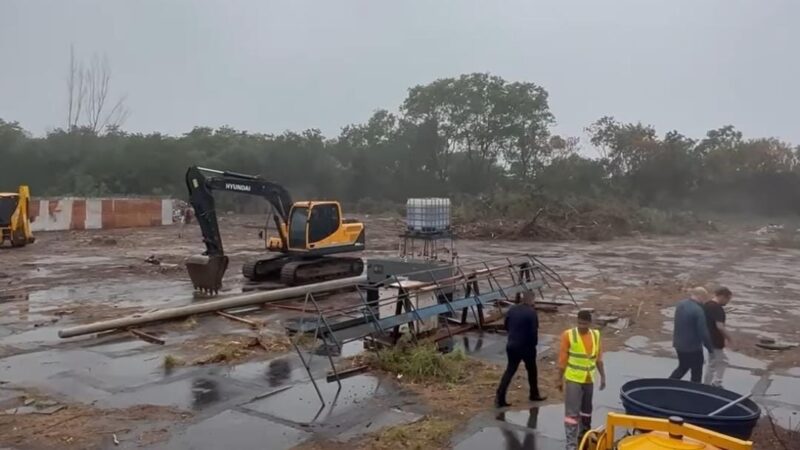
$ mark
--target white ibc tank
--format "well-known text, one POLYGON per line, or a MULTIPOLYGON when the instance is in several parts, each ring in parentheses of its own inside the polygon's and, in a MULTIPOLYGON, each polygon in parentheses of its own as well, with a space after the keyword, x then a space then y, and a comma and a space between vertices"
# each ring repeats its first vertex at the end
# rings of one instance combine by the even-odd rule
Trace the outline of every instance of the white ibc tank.
POLYGON ((450 229, 451 209, 450 199, 446 198, 413 198, 407 200, 407 229, 411 231, 422 232, 438 232, 445 231, 450 229))

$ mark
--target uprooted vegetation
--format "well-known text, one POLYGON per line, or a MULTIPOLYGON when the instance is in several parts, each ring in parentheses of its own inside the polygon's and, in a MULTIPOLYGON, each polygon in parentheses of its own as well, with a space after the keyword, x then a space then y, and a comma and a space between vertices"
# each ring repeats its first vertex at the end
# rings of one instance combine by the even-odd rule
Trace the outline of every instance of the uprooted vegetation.
POLYGON ((697 231, 717 231, 713 222, 701 220, 692 212, 667 211, 651 208, 644 208, 614 200, 577 199, 559 200, 541 197, 531 198, 508 195, 464 204, 455 211, 454 223, 458 235, 463 238, 484 239, 564 240, 581 239, 593 241, 606 240, 638 232, 658 234, 679 235, 697 231))
POLYGON ((381 350, 372 356, 371 365, 376 369, 393 374, 413 382, 435 382, 454 383, 464 380, 468 375, 470 366, 473 361, 469 360, 463 352, 458 350, 445 354, 441 353, 433 343, 425 343, 416 346, 400 345, 390 348, 381 350))
MULTIPOLYGON (((221 363, 226 364, 232 364, 248 360, 261 355, 282 353, 291 349, 292 345, 289 336, 259 330, 255 336, 249 335, 227 335, 196 339, 184 342, 175 354, 168 354, 164 357, 163 365, 166 370, 185 365, 200 365, 221 363)), ((301 340, 298 345, 311 345, 305 340, 301 340)))

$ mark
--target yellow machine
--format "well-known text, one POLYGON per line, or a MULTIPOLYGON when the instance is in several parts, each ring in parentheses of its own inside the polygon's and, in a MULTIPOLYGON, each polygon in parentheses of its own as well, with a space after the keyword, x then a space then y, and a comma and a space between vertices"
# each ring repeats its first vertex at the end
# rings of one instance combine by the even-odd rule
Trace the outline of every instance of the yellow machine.
POLYGON ((609 413, 605 425, 587 433, 582 440, 578 450, 723 450, 750 450, 754 447, 752 442, 742 440, 689 424, 684 424, 682 419, 675 417, 668 419, 662 419, 613 413, 609 413), (641 431, 639 434, 624 437, 615 441, 615 437, 619 428, 641 431))
POLYGON ((29 215, 30 192, 28 186, 20 185, 17 193, 0 193, 0 246, 7 240, 11 243, 12 247, 21 247, 33 243, 35 239, 32 233, 29 215))
POLYGON ((247 262, 241 267, 244 277, 253 281, 277 281, 290 286, 356 276, 363 272, 365 262, 359 257, 338 256, 337 254, 363 251, 365 244, 365 228, 363 223, 343 218, 340 204, 335 201, 309 201, 293 202, 287 190, 282 186, 255 176, 191 166, 186 173, 186 182, 195 216, 201 229, 206 250, 203 255, 194 256, 187 259, 186 266, 195 288, 203 291, 214 292, 219 291, 229 258, 224 254, 212 191, 223 191, 258 196, 263 198, 271 205, 278 236, 266 238, 266 247, 273 255, 263 256, 247 262))

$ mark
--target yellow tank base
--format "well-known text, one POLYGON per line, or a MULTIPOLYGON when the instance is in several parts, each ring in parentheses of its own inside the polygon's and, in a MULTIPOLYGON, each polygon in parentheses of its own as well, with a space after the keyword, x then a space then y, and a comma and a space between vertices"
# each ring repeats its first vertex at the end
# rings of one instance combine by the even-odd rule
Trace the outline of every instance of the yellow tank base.
POLYGON ((579 450, 723 450, 752 450, 754 444, 750 441, 745 441, 710 430, 689 424, 684 424, 682 419, 678 417, 672 417, 668 419, 662 419, 613 413, 609 413, 605 425, 587 433, 580 443, 579 450), (643 431, 644 433, 626 437, 614 442, 614 437, 618 428, 643 431))
POLYGON ((717 447, 689 438, 679 439, 671 438, 668 433, 655 431, 649 433, 635 436, 631 436, 618 441, 616 449, 621 450, 648 450, 652 449, 675 450, 724 450, 717 447))

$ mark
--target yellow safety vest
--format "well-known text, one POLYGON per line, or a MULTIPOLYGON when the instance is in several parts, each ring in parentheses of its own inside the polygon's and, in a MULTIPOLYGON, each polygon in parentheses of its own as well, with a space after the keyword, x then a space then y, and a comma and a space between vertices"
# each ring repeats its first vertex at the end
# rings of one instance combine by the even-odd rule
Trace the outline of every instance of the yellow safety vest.
POLYGON ((593 382, 592 375, 596 368, 597 357, 599 352, 600 338, 599 330, 594 329, 590 329, 592 337, 593 346, 591 354, 587 354, 583 341, 577 327, 569 330, 569 336, 570 344, 566 369, 565 370, 565 379, 572 382, 584 384, 593 382))

